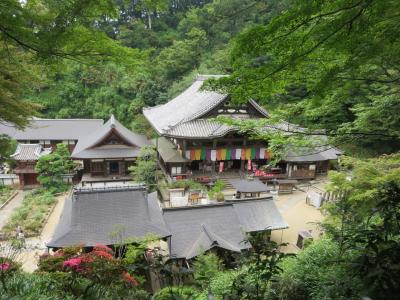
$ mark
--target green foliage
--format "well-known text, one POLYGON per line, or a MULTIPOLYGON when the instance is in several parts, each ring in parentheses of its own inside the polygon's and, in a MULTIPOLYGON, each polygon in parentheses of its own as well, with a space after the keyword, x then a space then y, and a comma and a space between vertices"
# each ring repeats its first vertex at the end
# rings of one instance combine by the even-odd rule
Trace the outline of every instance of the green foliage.
POLYGON ((198 256, 193 264, 194 272, 193 274, 196 286, 204 289, 208 287, 212 278, 215 277, 222 268, 222 262, 218 256, 212 253, 202 254, 198 256))
POLYGON ((218 200, 219 201, 223 201, 224 199, 224 194, 221 192, 223 191, 225 187, 225 183, 221 180, 216 180, 213 186, 208 193, 209 198, 218 200))
POLYGON ((100 30, 96 24, 104 18, 115 18, 119 16, 114 1, 106 0, 76 1, 61 2, 44 0, 23 2, 15 0, 5 0, 0 5, 0 36, 2 43, 0 50, 0 59, 2 67, 0 73, 0 119, 22 127, 28 124, 28 117, 36 114, 37 105, 27 101, 24 96, 33 87, 39 87, 38 83, 43 81, 43 73, 50 62, 61 62, 65 59, 74 60, 87 63, 97 63, 106 60, 113 60, 134 66, 141 56, 140 51, 121 46, 100 30))
POLYGON ((17 147, 17 142, 14 140, 5 135, 0 135, 0 163, 7 163, 10 168, 13 168, 15 164, 15 161, 10 157, 15 151, 17 147))
POLYGON ((154 295, 155 300, 183 300, 196 299, 195 297, 197 293, 198 292, 194 289, 190 287, 167 287, 162 289, 154 295))
POLYGON ((152 146, 144 146, 140 151, 139 157, 137 159, 135 165, 131 166, 129 169, 135 181, 139 183, 145 183, 150 191, 155 189, 155 185, 157 181, 157 156, 155 148, 152 146))
POLYGON ((66 185, 63 181, 62 175, 72 174, 75 168, 75 164, 71 158, 70 159, 70 154, 68 149, 68 145, 60 143, 61 144, 57 144, 56 149, 50 154, 44 155, 39 158, 36 164, 35 169, 38 174, 38 181, 46 188, 51 189, 54 191, 61 191, 65 190, 66 185))
POLYGON ((4 186, 0 185, 0 206, 7 201, 9 197, 13 194, 14 190, 14 189, 8 186, 4 186))
POLYGON ((116 297, 124 299, 147 299, 147 293, 135 287, 139 284, 134 277, 130 275, 124 265, 122 260, 115 258, 112 249, 103 245, 96 245, 91 252, 84 253, 80 247, 73 247, 58 250, 54 255, 45 255, 41 256, 39 264, 39 272, 49 274, 52 280, 57 281, 58 293, 67 296, 71 295, 77 298, 88 299, 92 299, 97 295, 101 295, 106 299, 113 299, 116 297))
POLYGON ((342 254, 337 244, 333 241, 325 238, 312 243, 302 251, 295 257, 289 257, 284 259, 281 264, 282 272, 271 286, 270 293, 272 299, 291 299, 295 300, 306 299, 360 299, 361 295, 359 293, 360 287, 360 283, 359 279, 353 278, 349 272, 347 262, 351 257, 351 252, 342 254))
POLYGON ((241 299, 265 299, 269 292, 269 283, 273 282, 275 277, 281 273, 282 269, 279 264, 284 257, 289 255, 279 251, 278 246, 275 242, 269 241, 265 232, 256 232, 248 235, 247 241, 251 244, 252 248, 241 256, 240 264, 242 267, 240 274, 236 277, 232 285, 231 296, 241 299))
POLYGON ((342 196, 339 200, 326 205, 326 209, 329 215, 323 225, 326 230, 333 240, 337 242, 341 253, 348 251, 354 252, 354 257, 347 261, 351 273, 362 281, 362 292, 375 299, 388 299, 399 292, 400 286, 398 270, 399 262, 398 252, 400 240, 398 222, 400 210, 398 202, 400 175, 399 163, 400 159, 399 153, 373 159, 363 160, 346 158, 343 162, 346 172, 332 174, 331 191, 342 192, 342 196))
POLYGON ((55 203, 55 199, 54 195, 50 192, 45 190, 38 190, 28 194, 25 196, 21 206, 15 209, 7 223, 3 228, 4 233, 13 234, 18 225, 22 227, 25 232, 25 236, 38 235, 40 232, 51 208, 55 203))
POLYGON ((399 145, 399 124, 398 119, 399 103, 398 99, 399 63, 399 43, 392 38, 399 35, 399 20, 394 15, 400 8, 398 1, 343 0, 337 1, 299 1, 268 23, 252 26, 240 34, 234 41, 231 53, 233 72, 231 76, 220 80, 219 87, 230 92, 234 102, 242 102, 252 98, 267 106, 269 110, 281 118, 310 128, 325 129, 336 141, 350 150, 360 152, 360 148, 370 147, 368 154, 395 152, 399 145))

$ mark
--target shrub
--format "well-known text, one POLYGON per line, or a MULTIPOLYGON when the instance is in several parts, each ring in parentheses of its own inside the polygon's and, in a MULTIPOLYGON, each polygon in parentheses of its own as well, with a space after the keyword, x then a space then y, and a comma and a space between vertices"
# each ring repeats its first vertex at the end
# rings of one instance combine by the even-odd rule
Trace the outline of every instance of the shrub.
POLYGON ((64 290, 68 290, 72 294, 78 298, 87 299, 89 294, 96 288, 108 289, 111 287, 116 291, 123 291, 127 289, 134 288, 139 285, 135 277, 130 274, 123 264, 123 260, 115 258, 112 249, 104 245, 96 245, 91 252, 85 253, 81 247, 74 247, 57 250, 53 255, 45 254, 40 257, 38 272, 43 272, 52 273, 62 285, 64 290))
POLYGON ((359 288, 359 281, 355 278, 351 278, 347 269, 346 265, 340 263, 345 257, 339 253, 338 245, 329 239, 323 239, 314 242, 302 251, 295 257, 291 257, 285 258, 281 265, 283 272, 277 277, 277 281, 273 286, 272 290, 275 295, 274 299, 310 299, 314 300, 331 299, 359 299, 362 297, 358 294, 359 288))
POLYGON ((195 297, 198 293, 194 288, 190 287, 167 287, 162 289, 154 295, 154 299, 157 300, 171 300, 186 299, 195 299, 195 297))
POLYGON ((5 203, 12 194, 14 190, 10 187, 6 186, 0 186, 0 206, 4 203, 5 203))
POLYGON ((219 201, 223 201, 224 199, 223 193, 222 192, 225 187, 225 183, 221 180, 217 180, 214 184, 210 191, 209 191, 208 195, 210 199, 215 199, 219 201))

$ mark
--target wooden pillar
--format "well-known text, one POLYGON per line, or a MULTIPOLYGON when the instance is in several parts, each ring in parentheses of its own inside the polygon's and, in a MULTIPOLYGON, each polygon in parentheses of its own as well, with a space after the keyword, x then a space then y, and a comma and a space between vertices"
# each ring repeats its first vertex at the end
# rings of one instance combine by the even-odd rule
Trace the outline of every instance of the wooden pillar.
POLYGON ((104 159, 103 166, 104 172, 104 176, 107 176, 109 173, 109 165, 107 161, 105 160, 104 159))
POLYGON ((123 160, 119 162, 119 174, 122 176, 126 175, 125 174, 125 160, 124 162, 123 160))

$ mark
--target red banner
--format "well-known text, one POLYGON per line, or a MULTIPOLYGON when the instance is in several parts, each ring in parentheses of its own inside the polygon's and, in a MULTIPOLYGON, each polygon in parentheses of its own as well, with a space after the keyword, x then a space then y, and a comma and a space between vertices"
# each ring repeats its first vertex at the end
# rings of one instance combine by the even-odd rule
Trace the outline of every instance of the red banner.
POLYGON ((250 160, 248 160, 248 170, 251 171, 252 169, 252 161, 250 160))
POLYGON ((224 162, 220 162, 219 165, 219 171, 221 174, 224 170, 224 162))

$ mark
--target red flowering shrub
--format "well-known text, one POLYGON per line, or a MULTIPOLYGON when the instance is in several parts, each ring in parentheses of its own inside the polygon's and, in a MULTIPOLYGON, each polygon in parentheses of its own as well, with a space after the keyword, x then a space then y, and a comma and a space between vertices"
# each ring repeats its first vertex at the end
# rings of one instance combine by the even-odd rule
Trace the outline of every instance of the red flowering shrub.
POLYGON ((109 247, 105 245, 100 244, 96 244, 93 248, 94 251, 102 251, 110 253, 113 253, 113 250, 109 247))
POLYGON ((110 285, 115 285, 135 287, 140 284, 134 277, 129 274, 123 264, 123 261, 114 257, 113 250, 105 245, 96 245, 91 252, 85 253, 82 248, 75 247, 56 251, 53 255, 42 255, 39 262, 39 271, 52 272, 68 275, 63 277, 66 281, 65 286, 70 287, 77 277, 88 281, 88 286, 97 285, 109 286, 110 285))
POLYGON ((123 280, 129 284, 134 286, 138 286, 139 284, 139 282, 127 272, 125 270, 122 274, 123 280))

